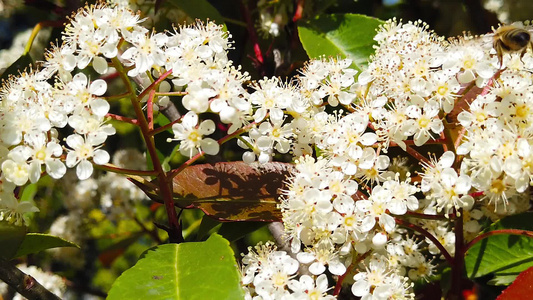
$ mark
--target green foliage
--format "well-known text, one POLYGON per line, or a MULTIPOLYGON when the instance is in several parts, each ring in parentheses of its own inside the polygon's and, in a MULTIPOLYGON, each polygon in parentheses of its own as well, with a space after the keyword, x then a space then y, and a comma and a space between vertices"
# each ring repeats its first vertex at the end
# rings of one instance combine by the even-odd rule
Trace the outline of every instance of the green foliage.
POLYGON ((224 30, 226 30, 226 26, 224 25, 224 19, 216 9, 206 0, 186 1, 188 0, 169 0, 164 2, 171 6, 178 8, 183 11, 189 16, 194 19, 198 19, 205 22, 209 21, 213 21, 217 24, 223 24, 224 26, 224 30))
POLYGON ((0 258, 10 259, 16 254, 26 235, 27 226, 17 226, 11 223, 4 221, 0 221, 0 258))
POLYGON ((36 233, 28 233, 25 237, 13 258, 19 257, 30 254, 37 253, 44 250, 53 248, 62 247, 72 247, 81 248, 74 243, 68 241, 59 237, 46 234, 36 233))
MULTIPOLYGON (((514 280, 519 273, 533 266, 533 238, 519 235, 493 235, 482 240, 471 247, 466 254, 465 261, 465 265, 468 277, 473 279, 490 274, 494 276, 491 284, 508 284, 514 280)), ((533 225, 530 220, 533 218, 533 212, 528 212, 517 215, 507 217, 492 224, 487 231, 506 229, 516 229, 533 230, 533 225)))
POLYGON ((118 299, 237 299, 243 298, 243 292, 240 286, 240 280, 233 252, 229 246, 229 242, 218 235, 213 235, 205 242, 197 242, 161 245, 148 250, 135 266, 125 272, 116 280, 111 289, 107 299, 111 300, 118 299))
POLYGON ((374 52, 373 46, 375 43, 373 39, 376 33, 376 28, 384 22, 378 19, 362 15, 354 14, 335 14, 331 15, 322 15, 318 16, 314 19, 299 24, 298 28, 300 39, 305 50, 310 58, 317 58, 323 55, 335 57, 339 56, 352 59, 352 66, 360 71, 367 64, 369 56, 374 52))

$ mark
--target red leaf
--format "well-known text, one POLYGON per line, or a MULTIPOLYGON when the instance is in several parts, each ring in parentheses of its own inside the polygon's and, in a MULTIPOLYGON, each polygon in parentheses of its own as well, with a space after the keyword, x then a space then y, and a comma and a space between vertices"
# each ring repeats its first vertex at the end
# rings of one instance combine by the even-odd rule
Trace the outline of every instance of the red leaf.
POLYGON ((530 299, 531 295, 533 295, 533 267, 531 267, 526 270, 520 273, 511 285, 501 293, 501 295, 497 297, 497 300, 505 300, 526 299, 530 299))

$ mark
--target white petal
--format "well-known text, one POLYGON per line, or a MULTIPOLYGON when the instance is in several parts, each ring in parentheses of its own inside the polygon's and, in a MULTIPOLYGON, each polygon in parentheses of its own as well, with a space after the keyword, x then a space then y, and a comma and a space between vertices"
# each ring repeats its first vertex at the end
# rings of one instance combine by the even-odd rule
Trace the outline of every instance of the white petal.
POLYGON ((347 270, 345 266, 340 261, 336 260, 337 261, 332 261, 328 262, 328 269, 332 274, 337 275, 343 275, 346 271, 347 270))
POLYGON ((391 232, 394 230, 396 224, 394 218, 389 215, 385 214, 382 214, 379 219, 380 223, 384 228, 386 231, 390 233, 391 232))
POLYGON ((218 154, 220 147, 217 141, 214 140, 210 138, 206 138, 201 141, 201 148, 206 154, 210 155, 214 155, 218 154))
POLYGON ((108 163, 110 159, 110 157, 107 151, 101 149, 97 149, 96 151, 95 149, 93 156, 93 160, 96 164, 100 165, 108 163))
POLYGON ((99 74, 103 74, 107 73, 108 69, 108 65, 106 59, 98 56, 93 59, 93 63, 92 65, 95 71, 99 74))
POLYGON ((32 161, 29 166, 29 180, 33 183, 37 182, 40 178, 41 174, 41 165, 40 163, 36 161, 32 161))
POLYGON ((76 169, 76 173, 78 177, 80 180, 84 180, 88 178, 92 175, 93 171, 93 166, 90 162, 86 160, 82 160, 79 164, 76 169))
POLYGON ((200 133, 202 133, 202 135, 208 135, 214 132, 215 130, 215 123, 211 120, 206 120, 202 122, 199 127, 200 133))
POLYGON ((318 275, 323 274, 326 269, 326 267, 322 264, 318 262, 313 262, 309 267, 309 271, 314 275, 318 275))
POLYGON ((69 152, 67 155, 66 159, 66 163, 67 167, 71 168, 77 164, 78 163, 78 159, 75 152, 69 152))
POLYGON ((370 284, 366 281, 362 280, 358 280, 360 281, 357 281, 353 284, 351 289, 353 294, 356 296, 360 296, 359 297, 367 295, 369 292, 370 284))
POLYGON ((83 137, 77 134, 70 134, 66 139, 66 141, 67 145, 74 149, 77 149, 84 144, 84 140, 83 137))
POLYGON ((308 252, 301 252, 297 254, 297 259, 302 263, 307 264, 311 262, 315 259, 315 256, 312 254, 308 252))
POLYGON ((98 98, 93 100, 92 100, 90 104, 91 109, 96 116, 102 117, 106 115, 109 111, 110 107, 109 103, 107 101, 103 99, 98 98))
POLYGON ((317 289, 321 290, 322 291, 326 291, 328 288, 328 283, 327 276, 324 274, 323 274, 319 276, 318 277, 316 280, 316 285, 317 289))
POLYGON ((451 167, 455 159, 455 156, 453 152, 451 151, 447 151, 440 157, 439 161, 439 165, 444 168, 446 168, 451 167))
POLYGON ((66 168, 64 164, 59 160, 51 160, 46 162, 46 168, 47 174, 51 176, 52 178, 57 179, 61 178, 66 172, 66 168))

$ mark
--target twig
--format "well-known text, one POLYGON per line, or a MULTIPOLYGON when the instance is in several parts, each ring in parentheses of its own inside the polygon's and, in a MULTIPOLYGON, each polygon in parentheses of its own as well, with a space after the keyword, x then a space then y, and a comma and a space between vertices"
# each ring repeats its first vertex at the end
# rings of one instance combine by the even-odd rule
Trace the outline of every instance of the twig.
POLYGON ((477 243, 483 239, 496 235, 520 235, 529 237, 533 238, 533 231, 524 230, 520 229, 502 229, 500 230, 494 230, 486 232, 482 234, 481 234, 468 243, 464 248, 464 252, 468 251, 473 245, 477 243))
POLYGON ((11 263, 1 258, 0 259, 0 279, 13 288, 19 293, 23 296, 31 300, 60 300, 60 298, 44 287, 31 276, 24 273, 11 263))
POLYGON ((420 233, 425 237, 426 237, 431 240, 440 251, 441 253, 449 264, 452 265, 454 261, 453 257, 452 257, 440 242, 433 235, 423 228, 419 226, 397 218, 395 218, 396 223, 401 226, 408 228, 409 228, 420 233))

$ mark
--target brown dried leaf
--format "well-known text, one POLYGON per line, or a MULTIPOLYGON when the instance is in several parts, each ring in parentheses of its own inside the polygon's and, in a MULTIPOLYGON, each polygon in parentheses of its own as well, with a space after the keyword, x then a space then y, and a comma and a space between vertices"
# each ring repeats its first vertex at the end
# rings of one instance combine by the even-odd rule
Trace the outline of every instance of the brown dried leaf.
POLYGON ((186 169, 175 177, 173 181, 173 189, 175 200, 179 206, 190 206, 201 209, 207 214, 219 220, 234 221, 281 221, 281 211, 277 208, 278 200, 283 184, 287 176, 293 168, 292 164, 274 162, 265 164, 247 164, 243 162, 221 162, 223 163, 195 165, 186 169))
MULTIPOLYGON (((247 164, 243 162, 220 162, 222 163, 197 165, 186 168, 173 179, 173 191, 175 204, 182 208, 196 208, 200 209, 210 216, 222 221, 259 221, 272 222, 281 220, 281 213, 278 207, 278 199, 284 186, 285 179, 293 169, 293 164, 274 162, 263 164, 247 164)), ((129 178, 139 187, 154 201, 161 201, 159 195, 156 181, 149 182, 135 178, 129 178)))

